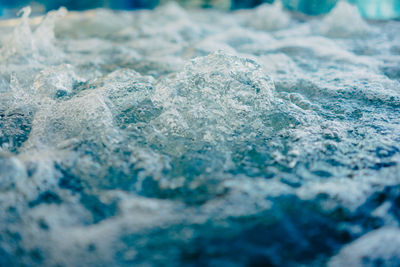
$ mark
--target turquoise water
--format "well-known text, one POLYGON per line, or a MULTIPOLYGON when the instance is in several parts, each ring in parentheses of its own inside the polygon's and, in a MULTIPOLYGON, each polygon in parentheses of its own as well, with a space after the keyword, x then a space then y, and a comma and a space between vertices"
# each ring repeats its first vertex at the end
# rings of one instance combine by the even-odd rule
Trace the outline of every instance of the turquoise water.
POLYGON ((212 10, 186 10, 172 4, 149 11, 118 12, 102 9, 84 12, 68 12, 63 9, 29 21, 29 9, 25 9, 20 20, 1 22, 0 32, 0 266, 377 266, 397 266, 400 262, 400 174, 400 25, 399 21, 365 22, 354 7, 342 2, 325 17, 300 17, 283 10, 279 4, 261 6, 256 9, 227 12, 212 10))
MULTIPOLYGON (((365 18, 377 20, 384 20, 391 19, 400 18, 400 1, 396 0, 348 0, 348 2, 357 6, 361 15, 365 18)), ((326 14, 340 1, 338 0, 282 0, 285 6, 289 9, 298 11, 306 14, 315 15, 326 14)))
MULTIPOLYGON (((112 1, 102 0, 72 0, 68 1, 62 0, 39 0, 34 2, 36 3, 36 11, 43 12, 43 10, 52 10, 63 6, 72 10, 84 10, 102 7, 106 8, 121 9, 153 8, 163 2, 156 0, 116 0, 112 1)), ((357 5, 362 16, 369 19, 382 20, 400 18, 400 0, 348 0, 348 2, 357 5)), ((327 14, 340 0, 281 0, 286 8, 311 15, 327 14)), ((263 3, 271 3, 275 0, 207 0, 197 1, 177 0, 177 2, 193 7, 209 7, 227 9, 252 8, 263 3)), ((13 17, 15 9, 23 6, 29 4, 29 0, 4 0, 0 5, 0 16, 13 17), (5 8, 5 14, 2 13, 5 8)))
POLYGON ((359 7, 360 13, 364 16, 368 18, 375 19, 391 19, 400 17, 400 1, 396 0, 387 0, 383 1, 379 0, 353 0, 359 7))

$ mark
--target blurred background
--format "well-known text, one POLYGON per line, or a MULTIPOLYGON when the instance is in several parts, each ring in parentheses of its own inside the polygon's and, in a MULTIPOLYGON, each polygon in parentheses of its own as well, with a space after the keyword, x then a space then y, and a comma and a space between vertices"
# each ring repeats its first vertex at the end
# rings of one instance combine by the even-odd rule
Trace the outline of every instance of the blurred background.
MULTIPOLYGON (((63 6, 70 10, 84 10, 102 7, 114 9, 122 9, 126 10, 148 8, 152 8, 169 0, 0 0, 0 18, 7 18, 14 17, 17 11, 23 6, 30 5, 35 13, 38 14, 63 6)), ((400 0, 346 0, 358 6, 360 12, 365 18, 382 20, 383 19, 400 19, 400 0)), ((264 3, 271 3, 275 0, 175 0, 183 6, 189 7, 212 8, 236 9, 247 8, 251 8, 264 3)), ((292 10, 304 13, 310 15, 317 15, 329 12, 336 4, 340 0, 281 0, 286 8, 292 10)))

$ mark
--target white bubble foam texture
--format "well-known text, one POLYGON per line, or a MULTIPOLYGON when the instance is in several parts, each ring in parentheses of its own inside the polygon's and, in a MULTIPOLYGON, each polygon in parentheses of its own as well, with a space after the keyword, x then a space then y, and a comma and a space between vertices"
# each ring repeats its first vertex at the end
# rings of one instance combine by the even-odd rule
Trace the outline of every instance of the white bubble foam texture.
POLYGON ((265 4, 255 9, 226 12, 211 10, 185 10, 174 4, 159 7, 154 10, 126 11, 95 10, 83 12, 54 11, 41 18, 29 18, 30 9, 26 7, 20 20, 0 21, 0 266, 398 266, 400 207, 400 23, 396 21, 366 22, 358 14, 356 8, 342 2, 326 17, 307 17, 289 13, 278 2, 273 5, 265 4))

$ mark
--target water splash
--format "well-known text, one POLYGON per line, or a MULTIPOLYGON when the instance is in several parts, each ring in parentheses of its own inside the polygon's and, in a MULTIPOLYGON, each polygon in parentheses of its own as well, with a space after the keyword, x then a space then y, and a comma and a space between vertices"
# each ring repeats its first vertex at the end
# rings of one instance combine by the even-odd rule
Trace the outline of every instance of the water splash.
POLYGON ((99 265, 125 266, 140 265, 229 265, 314 266, 364 264, 365 254, 373 262, 398 262, 389 247, 382 253, 373 247, 390 236, 397 240, 398 228, 398 194, 400 153, 399 36, 400 27, 397 21, 370 23, 353 14, 354 8, 342 2, 326 17, 297 17, 283 11, 278 4, 247 11, 185 10, 174 4, 159 7, 153 11, 116 12, 101 10, 65 14, 63 9, 49 14, 36 26, 28 18, 29 8, 24 9, 20 24, 14 29, 6 28, 10 35, 1 35, 0 88, 0 256, 0 265, 10 266, 99 265))

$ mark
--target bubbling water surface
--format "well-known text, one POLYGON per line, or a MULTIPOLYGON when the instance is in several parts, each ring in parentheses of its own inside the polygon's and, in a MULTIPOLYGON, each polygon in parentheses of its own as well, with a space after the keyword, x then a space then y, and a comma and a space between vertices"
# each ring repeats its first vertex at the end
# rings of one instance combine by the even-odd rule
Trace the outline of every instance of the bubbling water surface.
POLYGON ((379 262, 386 266, 397 266, 400 262, 400 200, 400 22, 368 22, 361 19, 355 7, 342 2, 326 17, 299 17, 284 11, 279 3, 250 10, 224 12, 212 10, 185 10, 172 3, 149 11, 119 12, 101 9, 84 12, 68 12, 64 9, 48 13, 39 23, 29 19, 29 8, 25 8, 15 26, 8 20, 0 26, 0 265, 9 266, 281 266, 371 266, 379 262))

